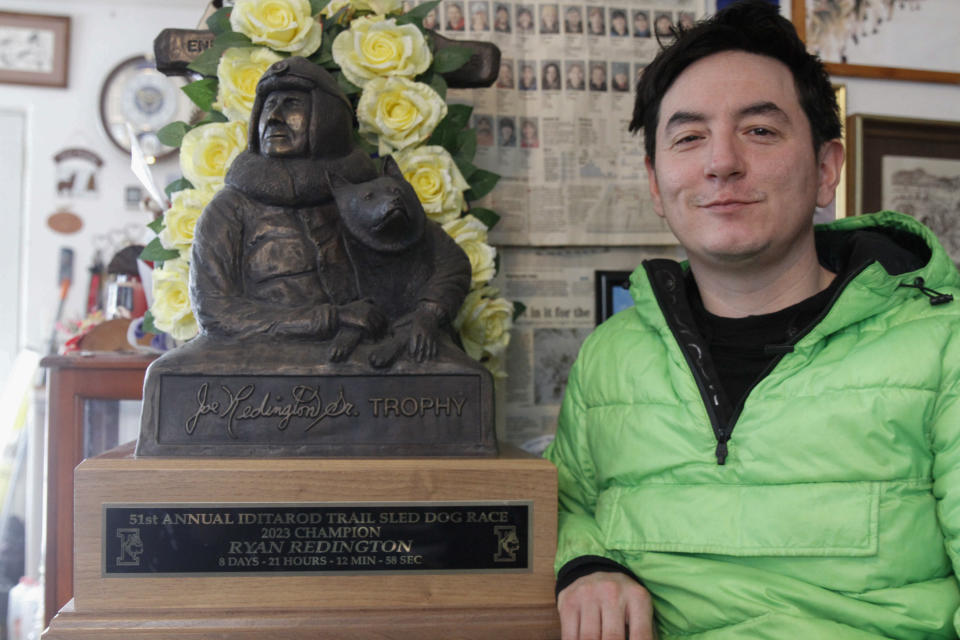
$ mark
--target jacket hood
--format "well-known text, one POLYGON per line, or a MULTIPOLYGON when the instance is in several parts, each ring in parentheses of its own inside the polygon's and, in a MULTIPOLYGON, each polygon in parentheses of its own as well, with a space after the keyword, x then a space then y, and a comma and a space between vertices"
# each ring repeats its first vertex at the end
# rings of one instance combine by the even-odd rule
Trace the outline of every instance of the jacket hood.
MULTIPOLYGON (((822 264, 836 273, 843 283, 823 320, 798 343, 798 347, 826 336, 852 323, 888 310, 918 296, 930 298, 914 286, 920 277, 924 287, 960 298, 960 273, 932 231, 910 216, 888 211, 846 218, 815 228, 817 251, 822 264), (853 303, 838 306, 836 302, 841 298, 848 299, 853 303)), ((635 309, 640 314, 661 314, 661 309, 652 289, 656 288, 666 304, 672 304, 684 296, 681 272, 675 262, 668 260, 652 260, 635 270, 631 277, 631 293, 636 304, 635 309)), ((689 265, 685 262, 678 266, 686 271, 689 265)), ((959 298, 949 304, 960 304, 959 298)))

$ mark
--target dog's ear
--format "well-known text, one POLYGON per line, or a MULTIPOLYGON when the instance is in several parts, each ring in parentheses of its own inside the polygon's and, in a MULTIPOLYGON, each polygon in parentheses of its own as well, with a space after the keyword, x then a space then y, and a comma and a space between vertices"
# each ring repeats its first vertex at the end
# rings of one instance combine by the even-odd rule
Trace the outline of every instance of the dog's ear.
POLYGON ((335 171, 328 171, 326 174, 328 183, 332 191, 351 185, 352 183, 335 171))
POLYGON ((386 156, 384 160, 383 171, 383 175, 404 180, 404 176, 393 156, 390 156, 386 156))

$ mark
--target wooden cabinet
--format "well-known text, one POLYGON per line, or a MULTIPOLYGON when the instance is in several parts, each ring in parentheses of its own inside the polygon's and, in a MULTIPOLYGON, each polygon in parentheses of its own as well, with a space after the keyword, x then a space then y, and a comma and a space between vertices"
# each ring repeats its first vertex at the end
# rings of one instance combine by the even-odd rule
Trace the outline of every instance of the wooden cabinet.
POLYGON ((145 369, 156 356, 139 354, 96 353, 46 357, 40 364, 48 369, 47 382, 45 517, 45 550, 44 571, 45 593, 45 624, 71 599, 73 588, 73 540, 74 468, 84 459, 114 447, 126 438, 120 423, 120 400, 141 401, 145 369))

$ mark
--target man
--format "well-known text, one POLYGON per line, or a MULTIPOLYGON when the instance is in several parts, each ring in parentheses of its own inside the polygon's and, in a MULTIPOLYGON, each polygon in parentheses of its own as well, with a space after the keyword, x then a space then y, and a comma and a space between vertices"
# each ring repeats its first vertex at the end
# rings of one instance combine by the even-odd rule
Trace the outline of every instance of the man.
POLYGON ((581 7, 577 6, 567 6, 565 12, 565 33, 580 34, 584 31, 583 30, 581 7))
POLYGON ((830 81, 818 60, 807 54, 793 27, 763 0, 750 0, 727 9, 681 36, 647 67, 640 82, 631 130, 643 129, 652 202, 685 249, 689 261, 647 260, 631 277, 635 306, 617 314, 587 339, 570 374, 556 438, 546 454, 559 468, 558 602, 564 638, 642 639, 815 638, 859 639, 955 637, 960 595, 955 574, 960 557, 960 302, 960 275, 931 232, 913 219, 893 212, 850 218, 813 230, 814 208, 831 202, 842 167, 841 129, 830 81))
POLYGON ((258 84, 249 127, 249 148, 234 160, 225 178, 226 185, 207 206, 199 219, 192 251, 190 292, 202 332, 235 337, 263 334, 324 340, 333 336, 341 325, 352 326, 373 335, 384 328, 385 318, 370 302, 361 301, 342 241, 339 216, 326 177, 331 169, 357 183, 377 178, 376 168, 366 153, 354 144, 351 136, 353 109, 331 75, 302 57, 292 57, 271 65, 258 84))
POLYGON ((585 89, 583 63, 579 61, 566 61, 566 67, 567 71, 566 75, 567 79, 566 88, 569 90, 583 91, 585 89))
POLYGON ((590 81, 589 83, 591 91, 607 91, 606 70, 606 62, 591 62, 590 77, 590 81))
POLYGON ((634 22, 634 36, 636 37, 649 38, 651 35, 649 25, 649 18, 647 12, 643 11, 635 11, 633 16, 634 22))

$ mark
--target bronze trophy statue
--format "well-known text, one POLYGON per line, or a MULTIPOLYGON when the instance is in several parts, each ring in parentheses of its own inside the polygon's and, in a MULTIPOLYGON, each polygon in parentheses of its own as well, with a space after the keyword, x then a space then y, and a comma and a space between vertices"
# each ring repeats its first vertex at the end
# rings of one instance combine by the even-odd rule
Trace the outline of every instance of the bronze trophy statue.
POLYGON ((157 360, 148 372, 137 455, 321 455, 492 455, 496 450, 492 419, 492 388, 489 374, 455 345, 451 323, 469 289, 471 267, 465 254, 437 224, 427 218, 414 191, 389 156, 381 167, 352 141, 352 107, 331 75, 303 58, 292 57, 273 64, 260 80, 251 116, 248 148, 231 165, 222 188, 204 210, 196 229, 191 260, 190 294, 201 332, 197 338, 157 360))

